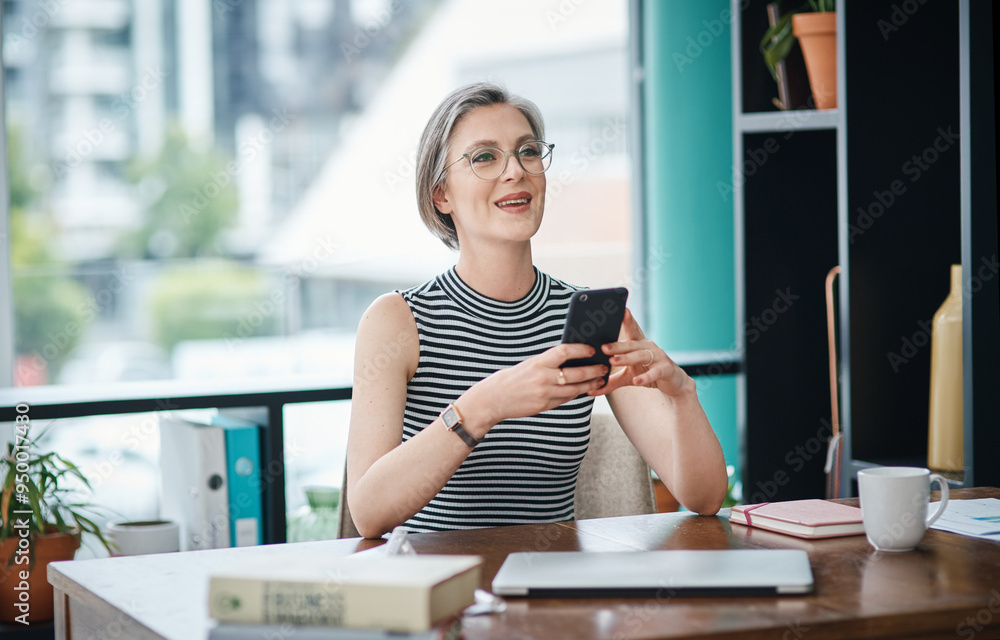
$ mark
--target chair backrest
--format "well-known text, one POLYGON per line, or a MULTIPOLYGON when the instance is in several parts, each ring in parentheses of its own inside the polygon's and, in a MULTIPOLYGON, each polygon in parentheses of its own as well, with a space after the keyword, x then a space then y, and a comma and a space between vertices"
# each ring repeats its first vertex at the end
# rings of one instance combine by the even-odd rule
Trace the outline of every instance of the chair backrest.
POLYGON ((349 538, 362 536, 356 527, 351 516, 347 498, 348 484, 347 478, 346 463, 341 486, 340 501, 338 507, 338 538, 349 538))
MULTIPOLYGON (((591 420, 591 439, 587 454, 581 464, 575 492, 575 505, 576 519, 594 518, 655 513, 656 508, 654 489, 649 467, 625 435, 611 412, 594 411, 591 420)), ((360 537, 350 513, 348 502, 348 486, 345 466, 338 510, 338 538, 360 537)))
POLYGON ((656 504, 653 483, 649 467, 631 443, 610 411, 598 411, 596 406, 591 421, 591 439, 588 451, 581 465, 577 482, 575 498, 575 516, 577 520, 605 517, 656 513, 656 504))

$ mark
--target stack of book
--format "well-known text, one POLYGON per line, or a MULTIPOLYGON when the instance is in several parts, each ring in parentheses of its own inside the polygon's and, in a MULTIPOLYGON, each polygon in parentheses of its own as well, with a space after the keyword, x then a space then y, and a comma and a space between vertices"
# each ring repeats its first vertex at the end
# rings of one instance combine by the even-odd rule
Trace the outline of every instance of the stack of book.
POLYGON ((209 612, 218 625, 211 629, 208 640, 249 640, 294 637, 298 640, 350 638, 356 640, 391 638, 395 640, 457 640, 461 634, 461 612, 474 602, 474 593, 480 582, 482 558, 478 556, 419 555, 375 556, 362 554, 327 560, 308 558, 280 558, 218 571, 211 575, 209 585, 209 612))

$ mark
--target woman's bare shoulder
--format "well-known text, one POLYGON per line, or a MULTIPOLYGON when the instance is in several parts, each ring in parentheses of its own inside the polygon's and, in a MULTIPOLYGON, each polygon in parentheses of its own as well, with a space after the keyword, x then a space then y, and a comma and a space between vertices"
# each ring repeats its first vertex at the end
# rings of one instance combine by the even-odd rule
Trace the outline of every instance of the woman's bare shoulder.
POLYGON ((416 362, 419 355, 419 344, 416 323, 408 304, 399 292, 390 292, 380 296, 369 305, 359 324, 357 336, 357 345, 358 353, 370 358, 385 354, 395 360, 401 355, 405 357, 400 362, 406 362, 407 380, 416 369, 416 362))
POLYGON ((372 302, 366 310, 363 316, 359 327, 372 324, 379 325, 387 324, 392 325, 411 325, 415 328, 413 317, 408 304, 399 292, 391 292, 381 295, 372 302))

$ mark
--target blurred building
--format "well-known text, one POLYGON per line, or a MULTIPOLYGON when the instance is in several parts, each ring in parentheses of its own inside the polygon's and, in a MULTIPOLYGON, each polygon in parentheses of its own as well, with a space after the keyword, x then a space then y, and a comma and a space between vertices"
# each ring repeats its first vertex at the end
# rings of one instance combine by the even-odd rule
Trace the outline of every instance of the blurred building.
POLYGON ((42 192, 61 234, 55 241, 57 253, 71 260, 106 257, 119 231, 139 224, 142 218, 123 177, 124 166, 134 154, 155 150, 165 119, 164 85, 166 77, 162 48, 145 36, 161 32, 156 0, 140 3, 141 10, 134 10, 129 0, 78 0, 60 3, 25 0, 6 0, 3 4, 5 87, 8 124, 19 128, 34 166, 31 183, 42 192))
POLYGON ((368 0, 39 0, 4 0, 2 4, 3 47, 8 123, 19 129, 34 164, 33 181, 60 232, 53 241, 55 253, 70 262, 113 258, 116 237, 142 224, 145 214, 126 174, 131 159, 156 155, 168 128, 177 124, 198 149, 216 148, 241 165, 232 182, 240 193, 241 208, 236 227, 226 238, 229 254, 250 255, 301 196, 337 142, 344 116, 357 111, 391 66, 401 46, 434 1, 402 2, 359 61, 351 65, 340 44, 350 42, 386 9, 368 0))
POLYGON ((626 150, 629 99, 627 3, 622 0, 577 4, 529 0, 477 1, 449 0, 441 5, 355 121, 299 203, 259 253, 259 261, 304 272, 302 326, 315 327, 325 323, 353 331, 364 309, 377 294, 422 282, 452 266, 457 256, 431 235, 419 219, 414 190, 417 141, 434 107, 455 87, 473 80, 493 80, 537 103, 547 122, 546 140, 555 143, 553 166, 547 173, 546 218, 532 245, 536 265, 560 279, 592 287, 630 284, 632 215, 629 162, 626 150))
MULTIPOLYGON (((115 253, 117 238, 149 221, 147 184, 135 188, 126 174, 133 158, 155 156, 167 132, 179 125, 195 148, 220 151, 231 161, 215 187, 239 191, 238 221, 214 244, 257 271, 267 295, 280 297, 273 332, 239 341, 237 356, 231 341, 191 337, 165 354, 175 377, 232 377, 330 371, 333 362, 349 365, 354 330, 364 309, 380 293, 421 282, 451 266, 456 258, 420 223, 413 192, 417 139, 435 105, 457 85, 476 79, 496 80, 537 103, 547 119, 547 140, 556 144, 554 164, 548 175, 546 219, 533 244, 536 265, 558 278, 590 287, 629 284, 632 216, 628 154, 627 0, 581 3, 543 0, 2 0, 8 123, 19 130, 34 166, 31 179, 58 228, 49 249, 63 264, 21 268, 14 279, 67 278, 85 286, 91 297, 78 351, 66 366, 65 382, 158 375, 153 294, 174 265, 169 250, 148 250, 153 259, 124 262, 115 253), (116 279, 124 272, 130 284, 122 288, 116 279)), ((190 259, 192 281, 207 281, 204 260, 190 259)))

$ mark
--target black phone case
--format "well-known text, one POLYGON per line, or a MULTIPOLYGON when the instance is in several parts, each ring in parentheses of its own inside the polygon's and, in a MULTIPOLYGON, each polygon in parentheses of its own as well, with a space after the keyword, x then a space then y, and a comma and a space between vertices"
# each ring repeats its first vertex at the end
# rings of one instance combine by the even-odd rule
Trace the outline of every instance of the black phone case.
MULTIPOLYGON (((602 364, 610 368, 609 356, 601 352, 601 346, 618 340, 621 325, 624 315, 628 293, 627 289, 620 287, 616 288, 576 291, 571 297, 562 338, 562 343, 583 343, 595 347, 596 353, 592 357, 565 361, 564 365, 569 367, 602 364)), ((609 376, 605 375, 605 383, 609 376)))

